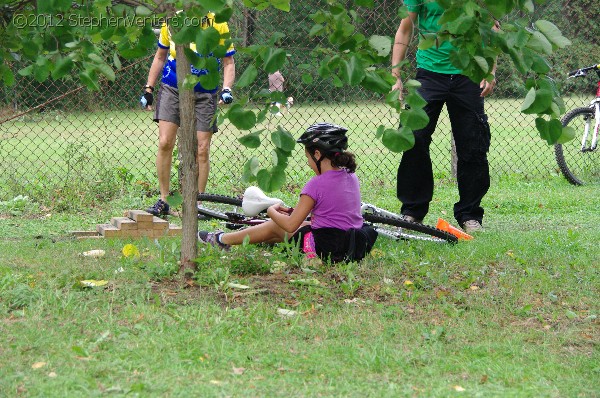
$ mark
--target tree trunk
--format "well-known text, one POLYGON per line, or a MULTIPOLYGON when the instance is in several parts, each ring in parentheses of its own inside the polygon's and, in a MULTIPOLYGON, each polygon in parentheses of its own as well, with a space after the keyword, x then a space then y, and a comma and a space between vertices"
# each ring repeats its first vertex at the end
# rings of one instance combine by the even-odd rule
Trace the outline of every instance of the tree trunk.
POLYGON ((196 122, 194 106, 195 100, 193 89, 185 89, 183 83, 184 79, 190 72, 190 63, 185 55, 183 45, 176 45, 177 61, 176 65, 178 82, 180 118, 180 127, 177 134, 178 147, 181 156, 180 171, 181 179, 180 183, 182 191, 183 202, 182 207, 182 233, 180 274, 188 281, 196 268, 194 261, 197 257, 197 238, 198 222, 197 215, 198 175, 196 122))

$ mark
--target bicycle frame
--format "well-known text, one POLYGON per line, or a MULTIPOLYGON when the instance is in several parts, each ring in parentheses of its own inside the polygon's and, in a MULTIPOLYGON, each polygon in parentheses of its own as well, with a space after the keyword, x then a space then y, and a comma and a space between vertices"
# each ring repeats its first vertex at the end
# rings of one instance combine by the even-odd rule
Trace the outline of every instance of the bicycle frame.
POLYGON ((591 139, 590 145, 587 147, 588 139, 590 133, 591 121, 588 119, 585 124, 584 133, 581 140, 581 152, 590 152, 597 149, 599 129, 600 129, 600 64, 598 64, 593 66, 579 69, 569 73, 569 78, 574 78, 584 76, 586 76, 588 71, 595 70, 598 76, 596 98, 592 100, 589 107, 594 110, 595 120, 595 124, 591 139))

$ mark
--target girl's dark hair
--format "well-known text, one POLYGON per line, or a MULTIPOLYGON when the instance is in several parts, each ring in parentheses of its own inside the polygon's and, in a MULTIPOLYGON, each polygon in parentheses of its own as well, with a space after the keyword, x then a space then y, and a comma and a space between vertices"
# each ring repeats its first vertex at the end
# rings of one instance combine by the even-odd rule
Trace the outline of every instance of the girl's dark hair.
MULTIPOLYGON (((346 151, 342 151, 340 152, 329 152, 322 155, 325 158, 329 159, 334 167, 346 169, 349 173, 355 173, 357 166, 355 156, 353 153, 346 151)), ((308 152, 313 155, 318 148, 316 147, 307 147, 308 152)))

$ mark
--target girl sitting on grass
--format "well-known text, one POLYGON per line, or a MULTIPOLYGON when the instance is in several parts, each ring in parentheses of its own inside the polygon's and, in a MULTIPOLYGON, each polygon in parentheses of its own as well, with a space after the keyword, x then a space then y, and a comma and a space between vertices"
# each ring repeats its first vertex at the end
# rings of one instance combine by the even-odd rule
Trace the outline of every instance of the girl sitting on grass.
POLYGON ((317 123, 310 126, 297 142, 305 145, 305 153, 309 167, 317 174, 306 183, 301 192, 299 201, 295 208, 291 209, 279 204, 272 205, 266 210, 270 220, 264 223, 231 233, 199 231, 198 236, 199 241, 228 251, 232 245, 240 245, 247 236, 250 243, 274 243, 283 242, 289 235, 292 242, 301 242, 301 247, 308 257, 318 256, 331 262, 346 261, 359 261, 370 252, 377 237, 377 231, 363 223, 359 181, 355 174, 356 164, 354 155, 346 151, 347 145, 346 128, 328 123, 317 123), (310 213, 310 222, 305 220, 310 213))

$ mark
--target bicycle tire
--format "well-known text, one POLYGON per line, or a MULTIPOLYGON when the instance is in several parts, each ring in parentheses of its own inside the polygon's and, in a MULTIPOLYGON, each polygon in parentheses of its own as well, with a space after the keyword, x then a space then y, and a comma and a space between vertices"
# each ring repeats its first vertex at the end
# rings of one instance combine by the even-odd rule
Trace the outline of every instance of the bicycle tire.
POLYGON ((581 185, 600 182, 600 157, 597 153, 597 150, 586 152, 581 151, 581 141, 586 118, 591 118, 591 131, 595 123, 594 109, 587 107, 581 107, 568 112, 561 120, 562 126, 569 126, 574 128, 576 132, 576 137, 572 140, 564 144, 555 144, 555 157, 561 172, 566 179, 573 185, 581 185))
POLYGON ((398 218, 387 217, 374 214, 362 214, 365 221, 373 225, 379 233, 399 240, 415 240, 428 241, 440 243, 455 243, 459 240, 456 236, 428 225, 408 221, 398 218))
POLYGON ((198 205, 198 214, 203 216, 207 219, 215 219, 225 221, 231 221, 236 214, 241 217, 245 217, 241 208, 242 204, 242 200, 239 198, 223 195, 204 193, 199 193, 197 199, 201 204, 198 205))

